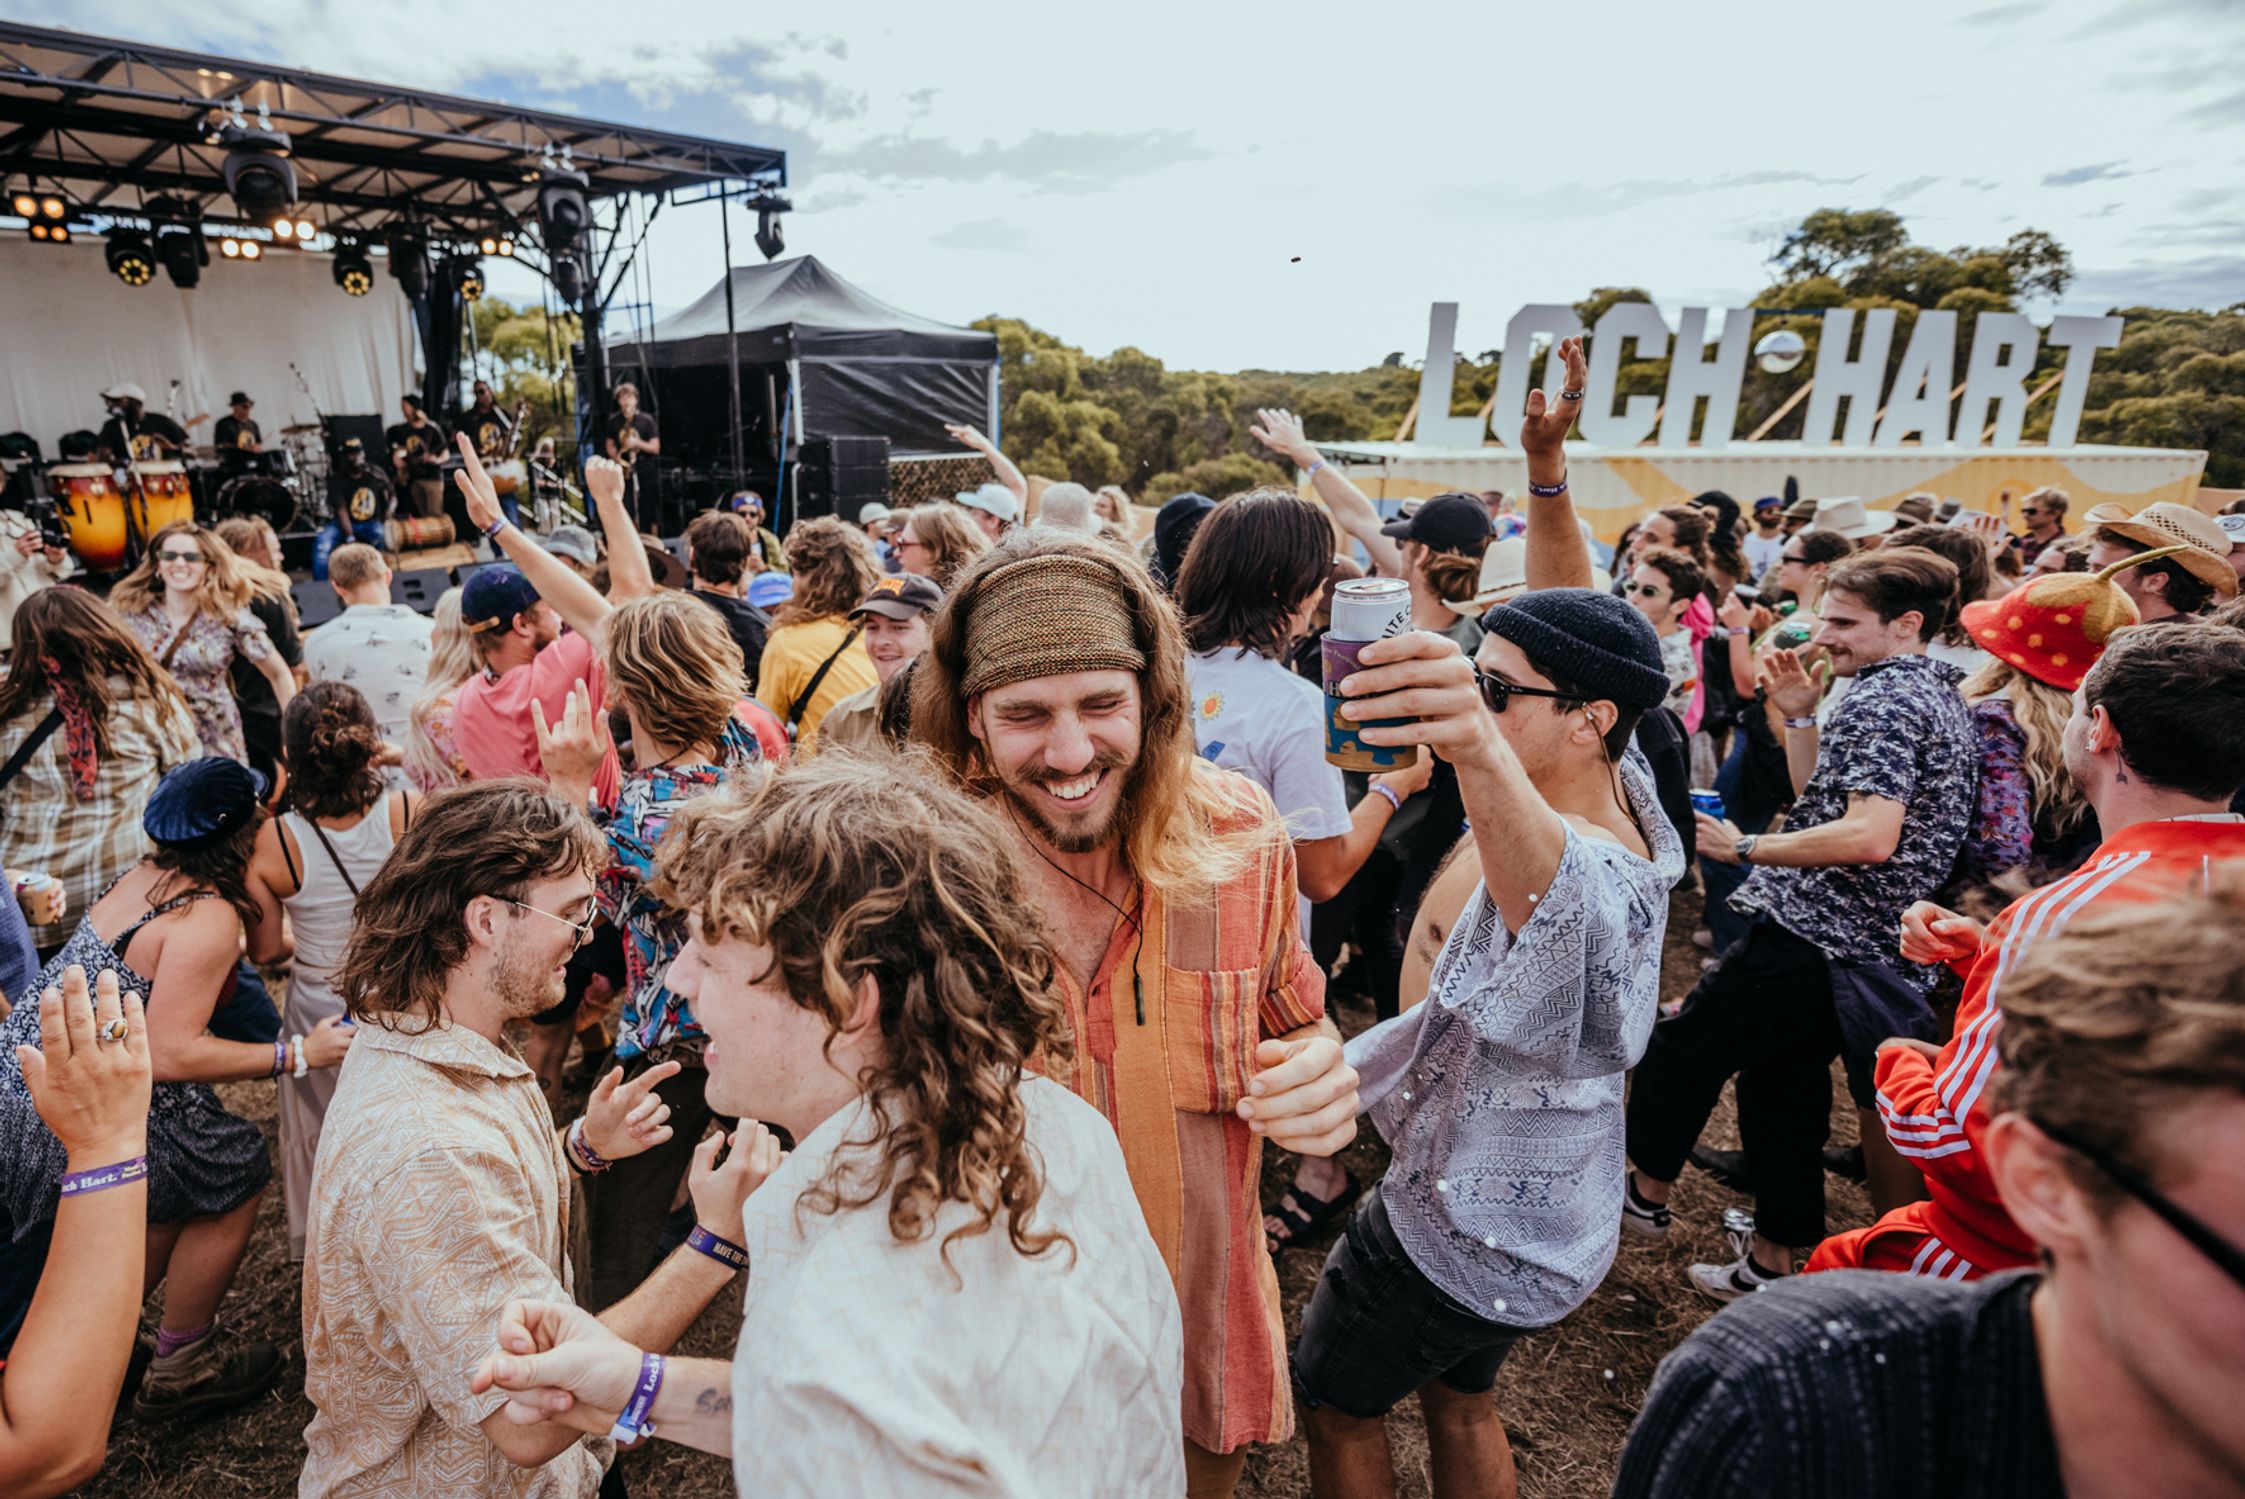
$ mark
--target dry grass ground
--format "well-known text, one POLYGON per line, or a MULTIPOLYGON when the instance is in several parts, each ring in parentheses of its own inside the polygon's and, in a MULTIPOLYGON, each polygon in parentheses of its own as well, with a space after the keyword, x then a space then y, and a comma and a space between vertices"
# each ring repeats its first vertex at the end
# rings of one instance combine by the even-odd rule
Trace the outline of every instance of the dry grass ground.
MULTIPOLYGON (((1560 1325, 1522 1340, 1507 1363, 1496 1394, 1519 1464, 1522 1492, 1540 1499, 1583 1499, 1608 1494, 1622 1444, 1660 1358, 1714 1310, 1682 1281, 1689 1262, 1724 1255, 1720 1211, 1743 1200, 1688 1171, 1677 1196, 1677 1235, 1664 1246, 1626 1238, 1614 1268, 1592 1300, 1560 1325)), ((293 1494, 302 1456, 302 1433, 313 1412, 302 1392, 297 1273, 287 1260, 277 1177, 242 1272, 222 1315, 244 1335, 273 1339, 289 1350, 290 1363, 275 1390, 246 1409, 211 1423, 148 1428, 126 1419, 115 1428, 107 1468, 83 1493, 96 1499, 225 1499, 293 1494)), ((659 1442, 651 1450, 626 1457, 629 1491, 672 1499, 731 1499, 734 1490, 723 1462, 659 1442)), ((1305 1449, 1299 1439, 1251 1455, 1240 1493, 1253 1499, 1295 1499, 1308 1493, 1305 1449)), ((1425 1434, 1414 1404, 1407 1402, 1390 1422, 1401 1496, 1428 1495, 1425 1434)), ((1697 975, 1700 955, 1688 942, 1699 912, 1696 896, 1677 896, 1664 963, 1664 994, 1681 995, 1697 975)), ((1295 1328, 1332 1236, 1330 1229, 1311 1248, 1288 1252, 1279 1265, 1291 1331, 1295 1328)), ((684 1353, 728 1354, 738 1326, 738 1304, 726 1299, 713 1306, 682 1344, 684 1353)), ((1854 1184, 1831 1179, 1830 1220, 1835 1229, 1868 1221, 1868 1201, 1854 1184)), ((227 1090, 231 1105, 273 1132, 271 1088, 247 1083, 227 1090)), ((1386 1151, 1367 1130, 1344 1159, 1359 1179, 1374 1179, 1384 1167, 1386 1151)), ((1711 1143, 1736 1144, 1728 1095, 1708 1132, 1711 1143)), ((1835 1139, 1853 1139, 1855 1125, 1842 1088, 1834 1122, 1835 1139)), ((1266 1174, 1269 1198, 1281 1192, 1291 1169, 1280 1159, 1266 1174)), ((1370 1022, 1369 1012, 1342 1010, 1339 1019, 1352 1032, 1370 1022)))

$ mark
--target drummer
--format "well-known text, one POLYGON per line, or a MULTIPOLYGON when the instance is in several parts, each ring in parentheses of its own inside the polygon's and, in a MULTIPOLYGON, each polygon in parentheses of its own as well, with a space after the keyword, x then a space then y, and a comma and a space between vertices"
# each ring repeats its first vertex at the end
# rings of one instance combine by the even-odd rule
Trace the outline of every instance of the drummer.
POLYGON ((394 510, 395 492, 380 468, 369 460, 361 440, 355 437, 344 440, 331 474, 329 492, 329 518, 314 538, 312 553, 312 576, 317 580, 327 579, 329 556, 337 546, 356 539, 383 551, 386 543, 384 524, 394 510))
POLYGON ((262 432, 251 414, 254 403, 247 393, 237 390, 229 396, 229 415, 218 420, 214 429, 214 444, 221 462, 229 474, 243 472, 252 466, 247 455, 262 452, 262 432))
POLYGON ((175 458, 187 443, 187 432, 167 415, 146 413, 146 392, 134 382, 121 382, 100 393, 112 413, 97 437, 97 455, 116 466, 175 458))
POLYGON ((511 446, 513 421, 496 407, 492 389, 486 380, 478 379, 473 384, 472 404, 460 411, 455 429, 468 435, 485 465, 508 458, 511 446))

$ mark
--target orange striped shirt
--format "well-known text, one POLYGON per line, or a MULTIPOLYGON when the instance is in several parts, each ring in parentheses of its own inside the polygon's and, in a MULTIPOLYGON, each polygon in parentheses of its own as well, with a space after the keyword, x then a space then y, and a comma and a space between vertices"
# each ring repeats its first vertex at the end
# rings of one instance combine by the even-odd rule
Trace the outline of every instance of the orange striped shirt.
POLYGON ((1260 1197, 1262 1141, 1235 1112, 1255 1067, 1256 1044, 1314 1023, 1324 1016, 1324 979, 1299 936, 1294 852, 1267 794, 1246 779, 1201 766, 1199 774, 1222 775, 1233 809, 1222 830, 1268 829, 1261 853, 1215 891, 1172 904, 1156 889, 1145 892, 1141 931, 1119 922, 1087 993, 1064 967, 1058 976, 1076 1042, 1074 1067, 1062 1080, 1104 1113, 1116 1129, 1136 1194, 1177 1287, 1185 1333, 1184 1432, 1192 1442, 1218 1453, 1291 1435, 1292 1415, 1284 1329, 1276 1275, 1265 1245, 1260 1197))

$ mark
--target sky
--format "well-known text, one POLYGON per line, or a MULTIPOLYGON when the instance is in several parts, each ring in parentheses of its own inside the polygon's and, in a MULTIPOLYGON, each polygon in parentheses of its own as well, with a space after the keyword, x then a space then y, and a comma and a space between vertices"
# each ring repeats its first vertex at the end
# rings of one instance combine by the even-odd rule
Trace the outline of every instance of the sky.
MULTIPOLYGON (((2073 252, 2078 278, 2062 302, 2031 311, 2097 312, 2132 304, 2221 307, 2245 299, 2245 0, 1882 0, 1882 4, 1708 3, 1237 4, 1216 0, 1100 6, 989 0, 947 7, 841 0, 799 7, 678 0, 635 8, 578 0, 473 5, 276 0, 234 8, 175 0, 4 0, 10 18, 778 147, 789 152, 788 254, 810 253, 878 298, 955 323, 993 314, 1022 318, 1096 354, 1133 344, 1176 368, 1346 369, 1424 352, 1428 303, 1458 301, 1460 350, 1493 348, 1521 304, 1576 301, 1597 285, 1644 286, 1665 309, 1750 303, 1787 228, 1816 207, 1893 208, 1934 248, 1996 244, 2025 226, 2052 232, 2073 252)), ((723 260, 715 207, 665 210, 648 238, 646 300, 659 312, 684 306, 717 281, 723 260)), ((535 295, 524 268, 492 270, 496 294, 535 295)), ((737 215, 735 258, 756 257, 737 215)))

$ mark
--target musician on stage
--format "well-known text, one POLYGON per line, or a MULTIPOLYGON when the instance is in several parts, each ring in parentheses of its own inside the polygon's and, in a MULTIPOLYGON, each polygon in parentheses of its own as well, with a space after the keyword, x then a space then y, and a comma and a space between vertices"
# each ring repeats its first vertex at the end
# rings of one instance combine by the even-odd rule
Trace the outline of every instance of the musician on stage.
POLYGON ((387 477, 369 459, 360 438, 346 438, 337 454, 329 482, 329 518, 315 538, 312 553, 312 570, 315 580, 326 580, 330 553, 338 546, 352 539, 388 551, 384 522, 393 514, 396 495, 387 477))
POLYGON ((458 416, 455 430, 467 433, 485 465, 508 458, 513 432, 513 420, 496 406, 492 389, 486 381, 479 379, 474 382, 472 404, 462 409, 458 416))
POLYGON ((400 402, 404 420, 386 429, 394 483, 410 496, 414 515, 432 517, 444 514, 444 491, 442 462, 447 450, 447 437, 441 425, 430 418, 418 397, 407 393, 400 402))
POLYGON ((146 412, 146 392, 134 382, 122 382, 101 393, 112 415, 101 428, 97 441, 97 456, 115 465, 175 458, 188 442, 186 431, 168 416, 146 412))
POLYGON ((251 415, 254 403, 247 393, 237 390, 229 396, 229 415, 218 420, 214 429, 214 444, 222 460, 232 467, 243 467, 240 455, 262 452, 262 431, 251 415))
POLYGON ((626 474, 626 506, 643 527, 654 523, 657 473, 655 461, 662 451, 654 419, 640 410, 636 385, 626 381, 613 388, 617 410, 609 425, 605 446, 606 455, 623 466, 626 474))

